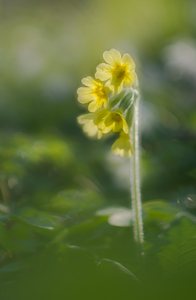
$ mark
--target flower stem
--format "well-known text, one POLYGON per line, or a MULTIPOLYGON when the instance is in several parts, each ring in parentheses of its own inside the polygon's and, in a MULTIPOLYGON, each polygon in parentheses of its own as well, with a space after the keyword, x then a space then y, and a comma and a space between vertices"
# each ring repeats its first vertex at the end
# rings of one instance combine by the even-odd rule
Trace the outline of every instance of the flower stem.
POLYGON ((139 96, 138 96, 135 102, 134 107, 134 113, 133 120, 132 131, 130 135, 131 141, 133 145, 133 155, 131 159, 131 190, 132 202, 133 222, 133 227, 134 237, 135 241, 139 244, 143 244, 144 238, 143 228, 142 209, 142 205, 140 187, 140 163, 139 142, 139 96))

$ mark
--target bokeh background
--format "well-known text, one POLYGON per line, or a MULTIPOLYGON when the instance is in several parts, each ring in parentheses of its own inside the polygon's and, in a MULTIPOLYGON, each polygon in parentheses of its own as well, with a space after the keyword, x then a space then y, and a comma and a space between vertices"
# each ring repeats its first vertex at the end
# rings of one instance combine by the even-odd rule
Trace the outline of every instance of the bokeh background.
MULTIPOLYGON (((71 1, 21 0, 0 0, 0 165, 0 270, 2 299, 67 299, 88 299, 100 299, 103 290, 106 299, 122 299, 129 294, 129 287, 136 292, 135 275, 149 279, 149 285, 156 279, 157 263, 162 271, 175 268, 165 258, 170 250, 172 259, 178 267, 182 257, 176 253, 181 246, 181 240, 192 239, 195 227, 196 195, 195 189, 196 173, 195 163, 196 89, 196 2, 192 0, 130 0, 115 1, 109 0, 75 0, 71 1), (144 207, 146 246, 151 257, 158 253, 158 258, 141 268, 136 252, 130 227, 129 160, 116 157, 110 152, 111 138, 101 141, 89 140, 77 125, 76 117, 84 111, 77 101, 76 90, 81 84, 81 78, 94 73, 97 64, 102 61, 102 53, 111 48, 130 53, 136 62, 142 96, 141 103, 141 155, 142 195, 144 207), (143 270, 149 270, 148 264, 152 267, 152 282, 143 270), (116 282, 119 289, 114 289, 116 282)), ((161 290, 161 283, 158 288, 153 287, 151 297, 161 290)), ((172 295, 172 287, 168 286, 168 294, 172 295)), ((188 287, 184 295, 192 290, 188 287)), ((195 252, 196 243, 191 252, 195 252)))

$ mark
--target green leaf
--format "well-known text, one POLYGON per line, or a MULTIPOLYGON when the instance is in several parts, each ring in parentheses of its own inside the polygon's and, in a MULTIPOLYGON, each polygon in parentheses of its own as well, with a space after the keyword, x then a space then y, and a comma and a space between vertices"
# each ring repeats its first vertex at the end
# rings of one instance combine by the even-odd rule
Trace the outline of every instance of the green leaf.
POLYGON ((75 214, 87 212, 91 211, 95 209, 100 206, 100 205, 103 201, 100 195, 97 193, 93 191, 81 190, 65 190, 60 192, 55 196, 55 197, 46 204, 46 208, 59 213, 64 214, 64 213, 75 214))
POLYGON ((155 201, 150 201, 143 204, 143 208, 144 218, 145 222, 156 222, 160 224, 167 224, 174 220, 177 216, 177 215, 180 211, 178 208, 171 204, 163 200, 153 200, 155 201))
POLYGON ((16 216, 17 218, 26 223, 32 226, 48 230, 54 230, 62 221, 62 219, 60 217, 56 216, 44 211, 40 211, 33 208, 24 208, 26 209, 19 210, 16 216))
POLYGON ((196 267, 196 224, 189 219, 183 217, 179 219, 177 224, 169 230, 167 236, 166 235, 167 240, 167 244, 163 246, 158 255, 161 265, 165 270, 169 271, 169 270, 185 272, 187 270, 192 269, 196 267))

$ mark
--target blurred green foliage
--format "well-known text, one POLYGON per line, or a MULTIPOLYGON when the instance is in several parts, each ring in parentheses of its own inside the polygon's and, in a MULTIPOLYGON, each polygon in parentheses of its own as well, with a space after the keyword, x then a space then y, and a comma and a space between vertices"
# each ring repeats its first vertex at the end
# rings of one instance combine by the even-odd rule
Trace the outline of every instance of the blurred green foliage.
POLYGON ((196 267, 195 219, 196 205, 195 131, 196 119, 195 107, 196 83, 196 5, 194 0, 170 0, 131 1, 125 0, 118 2, 107 0, 42 1, 2 0, 0 4, 0 138, 0 298, 4 300, 21 299, 86 299, 123 299, 131 294, 136 299, 175 299, 191 299, 196 267), (108 141, 99 142, 87 139, 75 121, 82 109, 76 101, 76 91, 82 77, 92 74, 105 49, 114 48, 131 53, 136 61, 142 93, 141 122, 142 148, 141 152, 142 188, 145 236, 144 255, 142 259, 132 238, 128 171, 128 161, 113 156, 109 151, 108 141))

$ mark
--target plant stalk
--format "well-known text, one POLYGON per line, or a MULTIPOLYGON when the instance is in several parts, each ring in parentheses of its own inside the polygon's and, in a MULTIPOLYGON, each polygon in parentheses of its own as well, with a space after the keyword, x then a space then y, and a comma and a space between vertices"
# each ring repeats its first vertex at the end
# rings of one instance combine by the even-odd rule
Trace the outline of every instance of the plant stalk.
POLYGON ((141 245, 143 244, 144 238, 143 228, 142 209, 142 204, 140 186, 140 151, 139 146, 140 148, 139 141, 139 96, 137 96, 134 106, 134 110, 133 121, 132 130, 130 134, 131 142, 133 146, 133 155, 131 159, 131 168, 130 172, 131 186, 132 205, 133 221, 133 228, 134 238, 137 243, 141 245))

